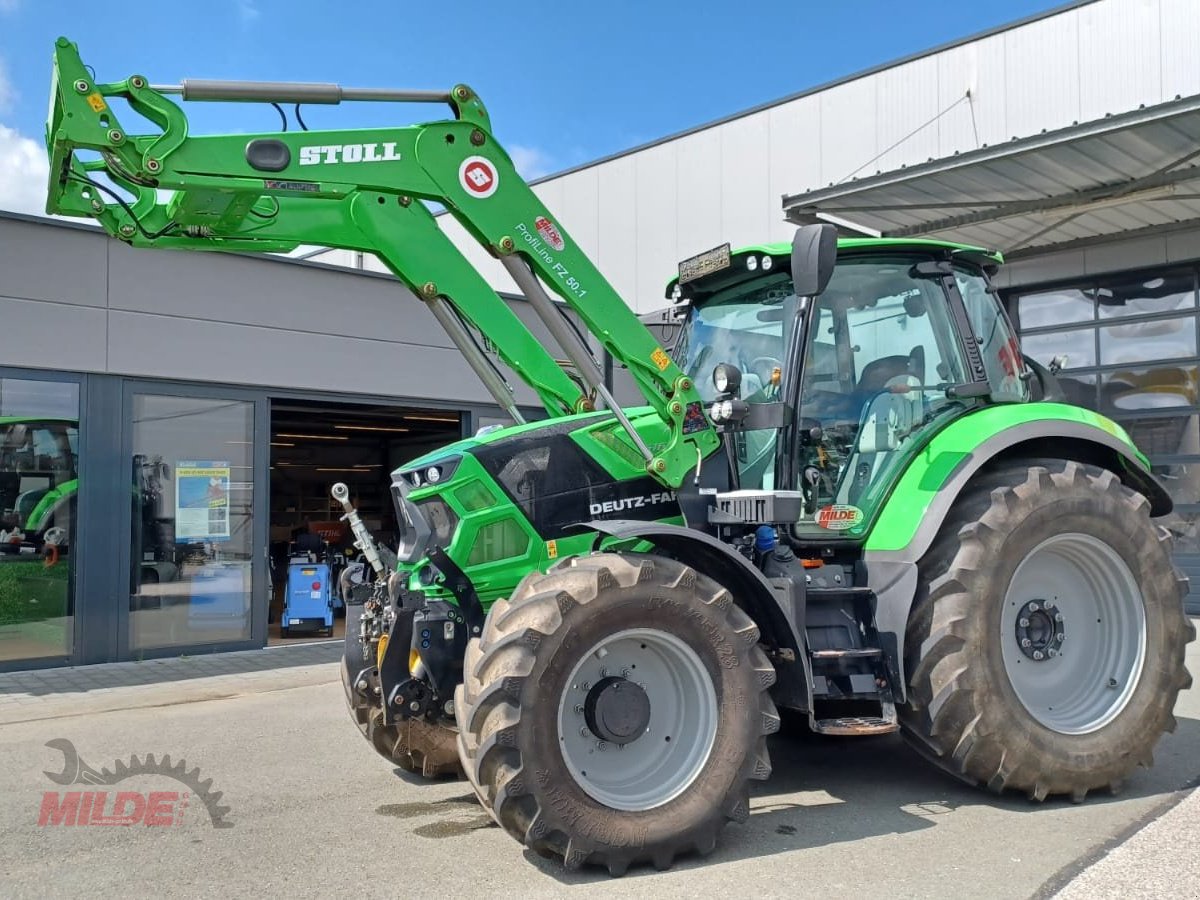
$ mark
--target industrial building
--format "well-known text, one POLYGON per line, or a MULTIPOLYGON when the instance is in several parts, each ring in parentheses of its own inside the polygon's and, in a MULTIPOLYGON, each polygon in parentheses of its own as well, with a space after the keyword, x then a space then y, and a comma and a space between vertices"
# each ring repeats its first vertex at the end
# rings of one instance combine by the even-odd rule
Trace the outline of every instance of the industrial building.
MULTIPOLYGON (((0 541, 52 498, 64 532, 61 559, 15 559, 0 565, 0 670, 262 646, 276 634, 271 550, 302 526, 337 528, 326 486, 347 480, 373 529, 388 531, 387 471, 424 450, 504 418, 428 311, 367 255, 317 250, 302 260, 133 250, 86 226, 0 213, 0 541), (197 514, 188 498, 210 490, 227 498, 224 514, 197 514)), ((1200 28, 1200 6, 1187 0, 1089 0, 907 58, 540 180, 534 190, 639 314, 668 305, 663 288, 679 260, 727 241, 735 246, 789 238, 797 222, 832 221, 847 233, 950 238, 1001 250, 1009 261, 996 282, 1031 357, 1057 365, 1070 398, 1120 421, 1148 455, 1177 506, 1168 520, 1182 566, 1200 575, 1200 57, 1191 45, 1200 28)), ((502 268, 447 214, 442 226, 500 291, 516 292, 502 268)), ((535 398, 517 385, 517 403, 532 416, 535 398)), ((522 300, 512 299, 517 315, 535 321, 522 300)))

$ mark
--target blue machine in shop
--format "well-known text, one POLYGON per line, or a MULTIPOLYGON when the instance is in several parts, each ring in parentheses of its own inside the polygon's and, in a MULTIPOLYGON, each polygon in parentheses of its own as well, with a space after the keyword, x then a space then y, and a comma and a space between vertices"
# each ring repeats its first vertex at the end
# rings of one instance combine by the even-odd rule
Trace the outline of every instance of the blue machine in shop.
POLYGON ((292 557, 289 561, 287 583, 281 622, 281 635, 288 638, 295 631, 304 631, 333 636, 334 601, 330 565, 325 562, 315 562, 309 553, 292 557))

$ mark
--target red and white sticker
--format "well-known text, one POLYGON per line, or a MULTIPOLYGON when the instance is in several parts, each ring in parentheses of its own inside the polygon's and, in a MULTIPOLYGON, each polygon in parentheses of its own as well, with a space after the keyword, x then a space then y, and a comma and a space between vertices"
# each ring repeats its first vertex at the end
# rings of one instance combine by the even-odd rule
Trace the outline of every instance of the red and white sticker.
POLYGON ((469 196, 483 199, 489 197, 496 191, 499 183, 498 174, 493 164, 485 158, 480 156, 471 156, 464 160, 460 167, 459 174, 460 183, 469 196))
POLYGON ((545 241, 557 251, 563 251, 565 243, 559 231, 552 221, 542 216, 535 217, 535 228, 545 241))
POLYGON ((846 505, 831 505, 818 510, 816 516, 816 524, 824 529, 839 531, 849 529, 861 523, 864 517, 862 510, 854 506, 846 505))

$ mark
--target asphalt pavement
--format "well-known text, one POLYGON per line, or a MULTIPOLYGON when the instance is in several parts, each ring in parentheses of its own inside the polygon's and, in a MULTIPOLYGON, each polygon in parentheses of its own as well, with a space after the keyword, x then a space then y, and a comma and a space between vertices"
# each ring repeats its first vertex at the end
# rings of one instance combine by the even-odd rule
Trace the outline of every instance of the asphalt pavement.
MULTIPOLYGON (((369 747, 346 714, 336 664, 275 649, 275 667, 208 671, 194 664, 187 678, 137 680, 136 667, 96 688, 75 686, 56 692, 48 675, 35 693, 0 675, 0 695, 11 700, 0 709, 0 894, 6 897, 125 897, 133 892, 185 897, 214 895, 528 897, 848 896, 991 898, 1200 897, 1200 800, 1188 792, 1200 778, 1200 691, 1192 688, 1178 703, 1179 729, 1159 744, 1154 768, 1137 772, 1120 796, 1096 796, 1079 805, 1059 800, 1034 805, 1022 797, 996 797, 945 777, 909 752, 897 738, 772 740, 775 775, 753 793, 749 822, 728 828, 716 853, 704 859, 685 859, 668 872, 637 868, 616 881, 598 870, 570 873, 528 852, 493 825, 462 781, 424 783, 396 770, 369 747), (102 822, 124 812, 142 817, 132 826, 67 825, 89 817, 79 804, 95 803, 102 822), (71 800, 71 794, 106 794, 103 800, 71 800), (134 796, 114 811, 117 791, 134 796)), ((1200 676, 1200 647, 1189 647, 1189 668, 1200 676)))

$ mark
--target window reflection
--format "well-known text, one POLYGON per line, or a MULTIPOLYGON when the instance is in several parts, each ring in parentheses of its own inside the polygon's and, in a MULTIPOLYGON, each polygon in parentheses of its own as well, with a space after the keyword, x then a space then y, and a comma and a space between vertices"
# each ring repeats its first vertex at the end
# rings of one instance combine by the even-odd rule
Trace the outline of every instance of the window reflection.
POLYGON ((134 451, 131 474, 134 490, 131 560, 130 646, 135 649, 249 640, 252 573, 252 482, 248 477, 253 465, 253 405, 248 402, 148 395, 134 397, 134 451))
POLYGON ((1194 362, 1175 366, 1143 367, 1107 372, 1102 375, 1101 410, 1110 415, 1118 415, 1132 411, 1162 409, 1193 406, 1200 402, 1200 371, 1194 362))
POLYGON ((74 383, 0 378, 0 661, 69 656, 72 651, 78 475, 78 386, 74 383))
POLYGON ((1102 283, 1097 290, 1098 311, 1100 319, 1108 319, 1155 314, 1194 308, 1196 304, 1193 273, 1189 271, 1148 275, 1131 280, 1125 280, 1102 283))
POLYGON ((1021 329, 1057 326, 1074 322, 1091 321, 1095 315, 1095 303, 1090 291, 1073 288, 1062 288, 1043 292, 1024 294, 1018 299, 1018 315, 1021 329))
POLYGON ((1023 352, 1043 365, 1048 366, 1055 357, 1059 357, 1064 370, 1096 366, 1095 331, 1094 327, 1076 330, 1039 334, 1024 335, 1021 339, 1023 352))
POLYGON ((1195 317, 1190 315, 1166 319, 1130 322, 1100 328, 1100 352, 1101 364, 1106 365, 1147 362, 1156 360, 1195 356, 1197 350, 1195 317))

